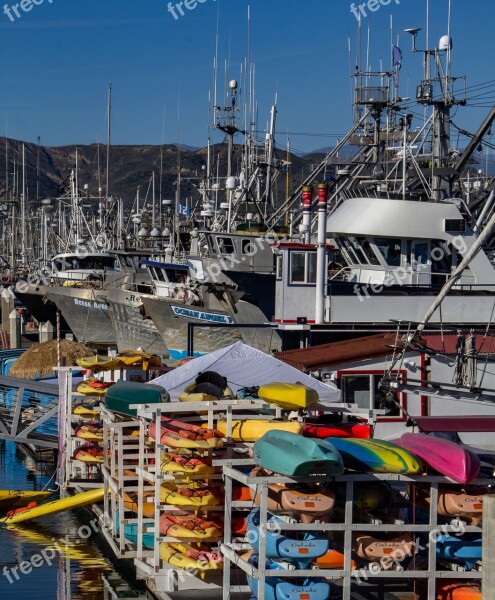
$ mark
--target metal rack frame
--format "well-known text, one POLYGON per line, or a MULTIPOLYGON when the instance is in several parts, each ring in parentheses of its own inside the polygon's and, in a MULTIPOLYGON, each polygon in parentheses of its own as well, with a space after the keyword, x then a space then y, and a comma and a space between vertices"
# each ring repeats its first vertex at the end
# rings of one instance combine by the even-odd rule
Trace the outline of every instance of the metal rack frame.
MULTIPOLYGON (((436 536, 431 534, 440 530, 446 533, 459 531, 452 525, 439 525, 437 509, 439 484, 453 484, 451 479, 440 476, 410 476, 390 474, 346 475, 331 477, 292 478, 279 476, 261 477, 251 477, 230 466, 223 466, 226 495, 224 541, 221 547, 225 562, 224 567, 224 600, 230 600, 231 593, 246 590, 231 585, 231 569, 234 565, 258 580, 258 593, 257 600, 265 600, 265 580, 273 573, 263 568, 255 568, 237 554, 237 551, 252 548, 249 544, 232 542, 230 515, 231 514, 233 480, 254 489, 261 490, 258 565, 264 565, 266 560, 266 533, 274 528, 274 524, 268 523, 267 514, 268 485, 272 483, 281 484, 291 484, 325 482, 346 483, 346 495, 344 523, 283 523, 282 529, 288 531, 323 531, 328 532, 337 531, 344 532, 344 568, 339 570, 321 569, 288 569, 276 571, 276 578, 313 577, 343 580, 343 600, 350 600, 353 580, 366 575, 367 580, 408 579, 427 579, 429 598, 434 598, 436 579, 481 579, 480 571, 444 570, 437 571, 436 536), (353 492, 354 482, 375 481, 412 483, 427 483, 430 487, 430 500, 429 523, 425 525, 410 524, 364 523, 354 522, 353 509, 353 492), (430 541, 428 551, 428 569, 409 571, 380 571, 351 569, 353 532, 364 532, 385 531, 389 532, 428 533, 430 541)), ((482 528, 473 526, 465 526, 463 531, 481 533, 482 528)), ((476 485, 486 485, 494 481, 481 479, 472 483, 476 485)))

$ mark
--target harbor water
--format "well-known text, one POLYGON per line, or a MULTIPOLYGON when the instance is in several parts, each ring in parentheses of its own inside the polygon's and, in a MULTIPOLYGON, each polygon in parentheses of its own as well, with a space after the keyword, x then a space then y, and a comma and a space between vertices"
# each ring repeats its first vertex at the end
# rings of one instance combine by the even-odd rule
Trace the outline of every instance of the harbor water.
MULTIPOLYGON (((0 600, 28 600, 41 592, 44 598, 62 600, 102 600, 110 596, 105 595, 103 576, 108 579, 127 578, 133 574, 126 562, 111 562, 112 553, 97 530, 97 521, 91 510, 82 508, 78 510, 45 517, 38 523, 30 523, 8 528, 0 524, 0 600)), ((24 453, 11 442, 0 441, 0 489, 39 490, 47 486, 51 489, 55 488, 50 472, 24 453)), ((137 582, 132 582, 133 591, 125 597, 145 595, 137 582)))

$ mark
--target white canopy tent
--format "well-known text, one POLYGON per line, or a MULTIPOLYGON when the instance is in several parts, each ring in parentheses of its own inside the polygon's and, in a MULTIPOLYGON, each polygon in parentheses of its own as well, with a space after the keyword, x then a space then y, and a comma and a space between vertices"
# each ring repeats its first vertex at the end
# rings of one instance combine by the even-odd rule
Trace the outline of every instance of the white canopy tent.
POLYGON ((294 383, 299 382, 317 391, 322 403, 340 402, 340 391, 332 384, 325 384, 309 376, 279 360, 239 341, 232 345, 195 359, 155 379, 151 383, 163 386, 169 393, 171 402, 178 401, 178 396, 188 384, 193 383, 199 373, 206 371, 215 371, 227 378, 229 387, 235 392, 242 387, 260 386, 272 382, 294 383))

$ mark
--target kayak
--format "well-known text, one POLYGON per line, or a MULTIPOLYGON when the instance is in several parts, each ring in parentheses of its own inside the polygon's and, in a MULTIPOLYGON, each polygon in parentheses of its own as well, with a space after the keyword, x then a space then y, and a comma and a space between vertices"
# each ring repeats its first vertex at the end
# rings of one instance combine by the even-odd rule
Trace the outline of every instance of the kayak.
POLYGON ((77 392, 87 396, 95 396, 100 398, 104 396, 108 392, 109 386, 104 387, 91 385, 91 380, 86 380, 79 383, 76 387, 77 392))
POLYGON ((254 444, 253 458, 256 464, 275 473, 291 477, 306 477, 314 475, 324 475, 333 476, 342 474, 344 470, 342 458, 334 446, 326 441, 307 438, 290 432, 273 430, 268 432, 254 444))
MULTIPOLYGON (((298 489, 289 488, 282 484, 268 484, 267 499, 267 507, 270 512, 275 512, 296 515, 302 522, 309 523, 332 512, 335 504, 335 493, 331 490, 319 490, 317 487, 316 490, 309 486, 302 486, 298 489)), ((250 490, 254 501, 257 506, 260 506, 261 500, 261 487, 257 485, 256 490, 250 490)), ((262 468, 256 467, 251 474, 251 477, 263 476, 262 468)))
MULTIPOLYGON (((97 503, 104 499, 104 490, 101 488, 80 493, 64 498, 53 501, 16 514, 8 515, 0 521, 7 524, 14 524, 39 518, 44 516, 58 513, 78 507, 97 503)), ((24 509, 17 509, 22 511, 24 509)))
MULTIPOLYGON (((160 442, 172 448, 201 449, 207 450, 221 446, 223 443, 222 437, 224 437, 221 431, 214 429, 209 429, 175 420, 165 417, 161 417, 161 429, 160 442)), ((152 439, 156 439, 156 422, 151 422, 148 428, 148 434, 152 439)))
POLYGON ((303 435, 306 437, 325 439, 329 437, 346 438, 353 438, 368 439, 372 437, 373 429, 372 425, 357 423, 316 424, 306 422, 303 426, 303 435))
POLYGON ((0 513, 4 513, 10 510, 22 507, 33 502, 38 503, 49 497, 54 492, 48 491, 38 491, 16 490, 0 490, 0 513))
POLYGON ((96 354, 92 356, 77 359, 76 361, 78 365, 86 369, 97 370, 110 370, 120 368, 121 364, 119 360, 113 357, 104 356, 96 354))
POLYGON ((103 463, 104 456, 103 449, 99 446, 93 443, 89 442, 78 447, 75 451, 73 455, 74 459, 82 462, 91 463, 103 463))
MULTIPOLYGON (((344 554, 334 549, 329 549, 325 554, 313 561, 314 564, 320 569, 344 569, 344 554)), ((351 559, 351 569, 356 569, 357 565, 355 561, 351 559)))
POLYGON ((171 483, 164 483, 160 489, 160 500, 162 503, 176 506, 185 506, 199 508, 199 507, 216 506, 222 503, 223 499, 214 494, 213 491, 205 487, 198 488, 192 487, 178 487, 171 483))
MULTIPOLYGON (((354 482, 353 489, 353 502, 354 508, 361 512, 365 513, 380 510, 383 512, 387 512, 393 504, 393 497, 389 486, 384 482, 354 482)), ((332 490, 335 492, 337 504, 343 509, 345 508, 346 494, 346 484, 340 483, 332 486, 332 490)))
POLYGON ((421 472, 423 468, 422 460, 402 447, 387 441, 371 439, 347 439, 331 437, 327 439, 341 454, 346 469, 361 472, 408 474, 415 474, 421 472))
POLYGON ((73 434, 77 437, 81 439, 97 441, 103 441, 103 427, 101 421, 91 421, 89 422, 78 426, 73 434))
POLYGON ((181 542, 182 543, 161 543, 159 552, 161 559, 175 567, 184 570, 195 570, 204 571, 221 569, 223 565, 223 559, 220 554, 213 552, 207 547, 202 547, 198 548, 189 544, 181 542))
MULTIPOLYGON (((265 584, 265 600, 327 600, 330 595, 330 585, 326 580, 315 578, 278 578, 274 576, 266 577, 265 584)), ((253 594, 257 597, 258 591, 258 580, 248 574, 247 576, 248 584, 253 594)), ((273 571, 275 576, 277 571, 285 568, 271 560, 267 560, 265 569, 273 571)), ((252 554, 249 559, 248 562, 258 569, 258 555, 252 554)))
POLYGON ((142 366, 142 369, 146 371, 153 367, 160 367, 162 364, 162 360, 159 356, 153 355, 137 350, 130 350, 128 351, 119 353, 116 358, 122 365, 129 366, 142 366))
POLYGON ((119 380, 108 391, 104 398, 105 406, 112 411, 132 416, 137 416, 136 410, 130 408, 131 405, 140 404, 157 404, 169 402, 170 397, 168 393, 162 386, 154 384, 147 384, 135 382, 119 380))
MULTIPOLYGON (((263 420, 248 419, 244 420, 232 420, 232 435, 231 437, 233 441, 256 442, 269 431, 284 431, 296 434, 300 434, 302 430, 302 426, 299 422, 295 421, 263 420)), ((227 420, 219 420, 216 427, 227 437, 227 420)))
MULTIPOLYGON (((481 523, 483 511, 483 495, 490 492, 486 489, 482 489, 472 493, 447 487, 443 487, 438 489, 438 500, 437 511, 439 516, 450 519, 457 517, 467 521, 471 525, 477 526, 481 523)), ((409 485, 411 499, 415 500, 418 508, 428 512, 430 505, 429 491, 428 486, 419 484, 409 485)))
POLYGON ((200 517, 191 514, 175 515, 164 513, 160 518, 160 532, 171 537, 200 540, 209 540, 221 537, 222 533, 222 528, 212 521, 207 521, 200 517))
MULTIPOLYGON (((323 555, 328 551, 329 545, 328 535, 324 536, 319 535, 312 532, 305 532, 298 536, 297 532, 292 532, 292 536, 283 534, 277 531, 266 531, 266 555, 268 558, 281 559, 291 563, 296 564, 297 568, 306 568, 311 561, 323 555)), ((259 542, 260 511, 257 507, 249 513, 247 520, 247 537, 254 551, 258 554, 260 545, 259 542)), ((275 516, 268 513, 267 520, 268 523, 283 524, 283 521, 275 516)))
POLYGON ((260 386, 258 392, 258 396, 264 400, 281 408, 288 410, 304 410, 308 408, 319 401, 319 396, 317 391, 300 383, 293 383, 295 384, 274 382, 260 386))
POLYGON ((211 388, 210 393, 206 392, 198 391, 198 385, 195 383, 190 383, 178 396, 180 402, 191 402, 212 401, 230 398, 230 399, 234 397, 233 391, 227 385, 227 387, 215 389, 211 388))
POLYGON ((403 533, 393 538, 384 540, 368 535, 360 535, 356 538, 354 550, 358 557, 369 562, 378 562, 382 570, 390 570, 394 565, 395 561, 401 562, 406 557, 414 555, 415 541, 413 536, 409 533, 403 533))
POLYGON ((437 537, 436 548, 437 556, 445 560, 459 562, 468 570, 472 569, 478 561, 482 560, 482 539, 480 534, 473 537, 465 534, 461 537, 446 535, 440 535, 437 537))
POLYGON ((137 514, 140 506, 142 506, 143 516, 147 518, 152 518, 155 516, 154 501, 155 496, 154 491, 144 491, 144 498, 138 498, 137 492, 124 492, 124 504, 125 508, 137 514))
POLYGON ((464 484, 468 483, 473 480, 478 476, 480 469, 480 460, 478 455, 472 451, 458 444, 446 439, 418 433, 405 433, 395 443, 404 448, 411 451, 422 459, 426 465, 459 483, 464 484))
POLYGON ((80 404, 75 407, 72 414, 79 416, 92 419, 99 419, 101 412, 101 410, 92 404, 80 404))
POLYGON ((179 475, 207 475, 215 473, 216 469, 211 464, 211 459, 196 456, 186 450, 187 453, 167 453, 162 455, 161 462, 161 470, 167 473, 173 473, 179 475))
POLYGON ((437 583, 436 600, 482 600, 482 591, 479 583, 460 582, 450 583, 446 583, 439 581, 437 583))

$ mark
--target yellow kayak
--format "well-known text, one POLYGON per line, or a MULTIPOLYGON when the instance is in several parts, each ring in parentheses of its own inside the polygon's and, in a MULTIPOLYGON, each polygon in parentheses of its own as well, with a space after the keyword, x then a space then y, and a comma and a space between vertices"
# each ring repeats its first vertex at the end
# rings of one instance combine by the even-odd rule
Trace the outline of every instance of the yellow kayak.
POLYGON ((119 368, 122 366, 120 360, 117 358, 95 354, 93 356, 81 358, 76 360, 77 364, 82 367, 88 369, 109 370, 119 368))
POLYGON ((120 362, 121 363, 126 366, 142 366, 143 370, 147 370, 151 367, 160 367, 162 364, 162 359, 158 356, 148 354, 148 353, 137 350, 131 350, 124 352, 118 354, 117 357, 120 362))
MULTIPOLYGON (((297 434, 302 433, 302 426, 300 422, 293 421, 261 420, 249 419, 244 420, 232 420, 232 441, 254 442, 261 438, 268 431, 276 430, 285 431, 297 434)), ((219 420, 217 423, 217 429, 227 436, 227 420, 219 420)))
POLYGON ((50 496, 53 492, 34 491, 0 490, 0 513, 4 513, 8 511, 22 507, 32 502, 36 502, 37 503, 44 500, 50 496))
POLYGON ((93 396, 101 398, 108 392, 109 386, 103 387, 96 387, 85 381, 81 381, 76 387, 76 391, 87 396, 93 396))
POLYGON ((196 456, 191 451, 184 449, 174 453, 166 453, 162 455, 161 462, 161 470, 167 473, 173 473, 179 475, 207 475, 215 473, 216 468, 211 465, 211 461, 209 459, 196 456))
POLYGON ((39 518, 44 516, 58 513, 78 507, 96 503, 104 499, 104 490, 101 488, 80 493, 44 504, 31 509, 17 509, 23 511, 1 519, 0 522, 8 524, 14 524, 39 518))
POLYGON ((186 570, 217 570, 222 568, 223 562, 221 556, 206 549, 200 549, 190 544, 181 542, 179 543, 160 543, 160 556, 162 560, 180 569, 186 570))
POLYGON ((305 409, 318 402, 319 396, 317 391, 311 388, 307 387, 300 383, 292 384, 275 382, 260 386, 258 392, 259 397, 268 402, 286 410, 300 410, 305 409))
POLYGON ((160 499, 162 503, 177 506, 201 507, 214 506, 221 504, 222 499, 212 493, 212 491, 206 488, 200 489, 194 486, 189 486, 185 485, 178 488, 173 484, 162 484, 160 491, 160 499))
POLYGON ((84 405, 86 404, 82 404, 75 407, 72 414, 79 416, 94 419, 99 418, 102 410, 94 406, 84 405))

